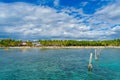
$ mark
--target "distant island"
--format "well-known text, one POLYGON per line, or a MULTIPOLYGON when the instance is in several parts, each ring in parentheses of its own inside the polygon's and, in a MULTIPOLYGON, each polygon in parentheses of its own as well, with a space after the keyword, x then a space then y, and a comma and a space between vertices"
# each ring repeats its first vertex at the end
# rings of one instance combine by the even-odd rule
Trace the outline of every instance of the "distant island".
POLYGON ((10 39, 1 39, 0 42, 0 47, 45 47, 49 48, 54 47, 69 47, 67 48, 72 47, 74 48, 75 46, 75 48, 80 47, 89 47, 87 48, 92 47, 94 47, 97 46, 95 47, 99 46, 103 47, 114 46, 120 46, 120 39, 108 40, 103 40, 99 41, 101 40, 97 41, 85 41, 71 40, 45 40, 31 41, 27 40, 29 41, 16 40, 10 39))

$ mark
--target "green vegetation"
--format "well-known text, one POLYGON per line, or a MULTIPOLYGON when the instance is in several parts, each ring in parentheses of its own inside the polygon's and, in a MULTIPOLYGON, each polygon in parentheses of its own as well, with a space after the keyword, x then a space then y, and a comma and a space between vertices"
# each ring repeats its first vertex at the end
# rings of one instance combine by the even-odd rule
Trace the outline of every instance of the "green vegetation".
MULTIPOLYGON (((120 46, 120 39, 116 39, 114 40, 110 40, 96 41, 85 41, 71 40, 39 40, 39 42, 37 42, 41 44, 41 46, 120 46)), ((34 46, 35 46, 33 42, 31 41, 25 41, 17 40, 7 39, 4 39, 0 40, 0 47, 14 47, 19 46, 17 47, 22 46, 31 46, 29 47, 34 46)))
POLYGON ((120 39, 114 39, 116 40, 111 40, 97 41, 84 41, 70 40, 40 40, 41 45, 46 46, 120 46, 120 39))
POLYGON ((1 40, 0 41, 0 47, 9 47, 22 46, 32 46, 32 42, 28 41, 24 41, 26 42, 18 40, 7 39, 3 39, 1 40), (23 44, 24 43, 26 44, 23 44))

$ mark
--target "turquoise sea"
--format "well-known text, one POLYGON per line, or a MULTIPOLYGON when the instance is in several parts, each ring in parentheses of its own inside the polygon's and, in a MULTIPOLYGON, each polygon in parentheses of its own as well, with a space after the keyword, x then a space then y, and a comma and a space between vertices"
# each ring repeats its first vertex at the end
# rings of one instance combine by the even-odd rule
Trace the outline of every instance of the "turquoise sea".
POLYGON ((8 50, 3 50, 5 49, 0 48, 0 80, 120 80, 120 49, 107 48, 101 49, 101 53, 98 60, 96 61, 95 62, 94 55, 94 50, 96 49, 46 49, 32 48, 24 50, 18 49, 13 48, 8 50), (93 69, 90 73, 90 71, 88 71, 87 67, 89 59, 89 56, 92 51, 93 55, 93 59, 92 61, 93 69))

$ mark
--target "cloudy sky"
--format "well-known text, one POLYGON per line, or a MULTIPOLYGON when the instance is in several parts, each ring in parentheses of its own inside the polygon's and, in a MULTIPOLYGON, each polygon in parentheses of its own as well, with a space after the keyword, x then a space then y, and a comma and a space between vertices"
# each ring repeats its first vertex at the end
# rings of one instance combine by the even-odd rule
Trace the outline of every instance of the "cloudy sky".
POLYGON ((28 40, 41 39, 66 39, 85 40, 96 40, 113 39, 120 38, 120 0, 0 0, 0 38, 4 38, 21 39, 25 40, 30 39, 28 40))

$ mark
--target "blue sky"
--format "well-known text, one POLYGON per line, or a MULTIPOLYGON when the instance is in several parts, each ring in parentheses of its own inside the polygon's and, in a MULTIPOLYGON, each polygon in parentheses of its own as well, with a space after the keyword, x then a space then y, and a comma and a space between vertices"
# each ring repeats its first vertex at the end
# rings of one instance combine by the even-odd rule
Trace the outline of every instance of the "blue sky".
POLYGON ((25 40, 44 39, 65 39, 84 40, 96 40, 113 39, 120 38, 120 9, 119 4, 120 6, 120 1, 118 0, 0 0, 0 38, 4 38, 21 39, 25 40))

